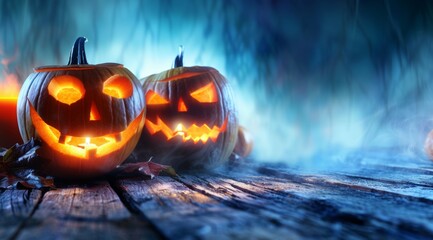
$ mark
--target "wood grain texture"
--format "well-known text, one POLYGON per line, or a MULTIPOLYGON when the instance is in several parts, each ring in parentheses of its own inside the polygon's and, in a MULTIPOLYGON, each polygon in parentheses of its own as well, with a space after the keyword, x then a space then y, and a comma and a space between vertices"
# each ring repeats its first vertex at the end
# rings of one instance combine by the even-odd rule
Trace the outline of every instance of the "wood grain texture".
POLYGON ((100 182, 89 185, 71 186, 47 192, 44 196, 41 203, 28 223, 23 227, 16 239, 125 239, 138 239, 144 236, 149 239, 158 239, 159 237, 155 232, 151 230, 148 223, 138 219, 129 212, 122 203, 120 199, 107 182, 100 182))
MULTIPOLYGON (((245 183, 259 187, 254 192, 264 189, 276 194, 293 194, 300 198, 303 206, 311 209, 316 213, 320 214, 327 224, 332 226, 337 223, 340 229, 339 234, 367 237, 373 236, 378 237, 403 237, 412 238, 433 236, 433 211, 431 207, 433 203, 430 199, 432 195, 432 188, 418 189, 418 185, 413 186, 411 182, 400 183, 405 180, 404 176, 412 174, 408 169, 394 177, 393 181, 383 184, 381 179, 369 179, 353 176, 349 178, 340 176, 334 172, 308 175, 303 175, 298 172, 289 172, 280 168, 276 169, 264 167, 258 167, 257 172, 266 176, 267 180, 259 180, 265 176, 255 176, 250 173, 238 176, 237 179, 245 183), (415 189, 401 190, 409 186, 415 189), (358 227, 352 229, 354 223, 358 227)), ((365 176, 373 176, 374 174, 364 172, 365 176)), ((314 213, 308 214, 314 217, 314 213)))
POLYGON ((0 239, 9 239, 14 237, 21 229, 24 224, 32 213, 36 207, 42 195, 40 190, 5 190, 3 189, 0 194, 0 239))
POLYGON ((259 238, 277 238, 283 236, 294 239, 299 238, 299 235, 292 230, 287 228, 282 228, 280 224, 274 222, 270 219, 240 209, 232 208, 223 203, 203 194, 199 191, 194 191, 183 184, 169 177, 161 177, 151 180, 130 179, 119 181, 118 186, 126 194, 130 204, 134 205, 146 218, 153 222, 160 232, 166 237, 170 239, 228 239, 232 238, 239 239, 250 238, 253 236, 259 238))
POLYGON ((210 172, 182 173, 178 177, 162 176, 152 179, 141 177, 127 177, 76 184, 67 184, 46 192, 35 190, 16 190, 0 188, 0 239, 200 239, 387 239, 433 239, 433 168, 427 164, 421 165, 400 165, 366 164, 359 167, 308 170, 280 165, 267 165, 256 163, 241 163, 227 168, 221 168, 210 172))

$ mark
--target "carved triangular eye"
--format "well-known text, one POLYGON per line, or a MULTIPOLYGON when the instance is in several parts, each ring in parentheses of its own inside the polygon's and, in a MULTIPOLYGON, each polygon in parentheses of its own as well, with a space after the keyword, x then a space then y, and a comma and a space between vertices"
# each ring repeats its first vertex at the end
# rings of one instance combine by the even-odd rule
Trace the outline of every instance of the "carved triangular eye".
POLYGON ((81 81, 77 78, 73 76, 67 75, 58 76, 53 78, 50 82, 48 86, 48 93, 58 101, 65 104, 71 105, 79 100, 83 97, 85 93, 85 89, 81 81))
POLYGON ((155 92, 151 90, 149 90, 146 94, 146 104, 149 105, 155 105, 168 104, 169 102, 169 101, 155 92))
POLYGON ((122 99, 129 98, 133 93, 133 86, 131 80, 123 76, 117 75, 112 76, 105 81, 103 85, 103 93, 110 96, 115 98, 122 99))
POLYGON ((191 97, 192 97, 199 102, 204 103, 214 103, 218 101, 218 97, 217 92, 215 86, 211 81, 210 83, 194 91, 195 92, 190 93, 191 97))

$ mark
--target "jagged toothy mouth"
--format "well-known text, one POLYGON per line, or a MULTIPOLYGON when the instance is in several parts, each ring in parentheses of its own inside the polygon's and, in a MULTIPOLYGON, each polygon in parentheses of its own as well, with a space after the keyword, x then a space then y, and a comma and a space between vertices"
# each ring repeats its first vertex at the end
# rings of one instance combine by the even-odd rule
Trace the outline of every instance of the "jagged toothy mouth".
POLYGON ((41 139, 44 142, 50 146, 51 148, 64 153, 73 153, 79 156, 88 158, 91 155, 100 156, 114 151, 120 148, 132 138, 140 128, 140 124, 143 124, 144 110, 134 119, 124 131, 94 137, 84 136, 76 136, 64 135, 57 129, 47 124, 39 115, 32 105, 33 104, 29 104, 30 108, 30 115, 37 134, 41 139))
POLYGON ((145 125, 150 134, 153 135, 158 132, 162 132, 167 138, 169 140, 175 137, 181 137, 183 142, 191 141, 195 143, 201 142, 206 143, 209 139, 213 142, 216 142, 220 133, 224 132, 226 130, 228 119, 226 117, 223 123, 220 127, 216 126, 210 127, 206 124, 200 126, 193 124, 187 128, 181 123, 177 124, 174 130, 168 126, 162 121, 160 117, 157 117, 156 124, 146 118, 145 125))

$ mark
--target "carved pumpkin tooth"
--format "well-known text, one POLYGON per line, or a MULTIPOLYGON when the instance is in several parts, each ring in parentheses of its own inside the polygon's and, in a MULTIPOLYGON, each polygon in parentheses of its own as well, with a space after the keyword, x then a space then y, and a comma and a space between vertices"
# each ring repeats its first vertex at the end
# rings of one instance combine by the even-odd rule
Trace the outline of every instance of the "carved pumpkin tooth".
POLYGON ((64 135, 62 134, 59 138, 58 143, 65 144, 66 139, 66 135, 64 135))
POLYGON ((93 148, 89 149, 86 149, 86 157, 88 158, 92 158, 96 157, 97 153, 97 148, 93 148))

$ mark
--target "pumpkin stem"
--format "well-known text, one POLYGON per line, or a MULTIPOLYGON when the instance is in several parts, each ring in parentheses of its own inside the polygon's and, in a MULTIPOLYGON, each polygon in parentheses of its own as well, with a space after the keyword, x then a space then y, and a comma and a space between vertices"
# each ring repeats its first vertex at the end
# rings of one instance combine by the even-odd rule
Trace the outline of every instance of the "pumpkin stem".
POLYGON ((176 57, 174 63, 174 68, 181 67, 183 67, 183 47, 181 44, 179 47, 179 53, 176 57))
POLYGON ((70 55, 68 65, 73 65, 88 64, 86 57, 85 50, 85 46, 84 48, 85 42, 88 40, 84 37, 78 37, 74 44, 70 53, 70 55))

